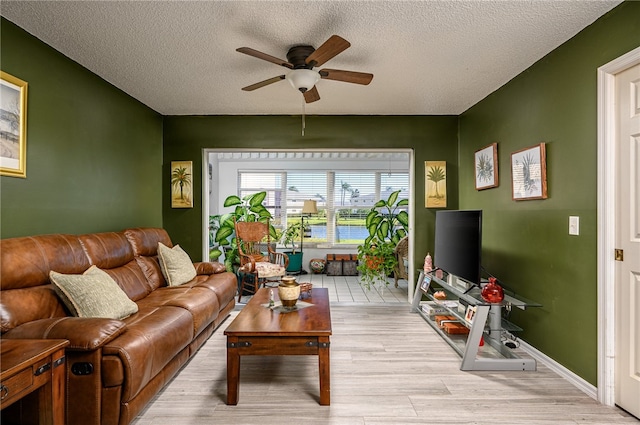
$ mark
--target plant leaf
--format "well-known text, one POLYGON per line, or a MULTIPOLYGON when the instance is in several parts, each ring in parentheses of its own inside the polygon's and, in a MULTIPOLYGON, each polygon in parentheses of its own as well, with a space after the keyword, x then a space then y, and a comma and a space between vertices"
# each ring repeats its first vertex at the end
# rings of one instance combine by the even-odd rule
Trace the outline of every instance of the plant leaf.
POLYGON ((390 194, 389 199, 388 197, 387 205, 390 207, 394 205, 397 199, 400 192, 399 190, 390 194))
POLYGON ((227 238, 232 234, 233 234, 234 229, 226 226, 224 226, 217 230, 215 237, 215 241, 220 244, 222 241, 226 241, 227 238))
POLYGON ((214 249, 212 249, 209 254, 209 259, 211 260, 215 260, 219 258, 222 254, 222 251, 216 248, 214 249))
POLYGON ((249 204, 252 208, 262 204, 263 200, 265 199, 267 194, 266 191, 262 191, 255 194, 254 194, 249 201, 249 204))
POLYGON ((365 221, 365 225, 368 229, 369 228, 372 222, 373 218, 377 217, 378 214, 377 213, 375 210, 371 210, 368 214, 365 221))
POLYGON ((272 216, 270 212, 265 208, 259 212, 259 217, 262 218, 272 218, 272 216))
POLYGON ((242 201, 238 196, 232 195, 228 197, 227 197, 224 202, 224 207, 228 207, 241 204, 243 202, 242 201))
POLYGON ((408 226, 409 221, 409 217, 407 212, 405 211, 400 211, 396 217, 399 223, 400 222, 404 227, 408 226))
POLYGON ((378 237, 383 241, 385 240, 388 234, 389 230, 389 222, 387 221, 383 221, 380 225, 378 231, 378 237))

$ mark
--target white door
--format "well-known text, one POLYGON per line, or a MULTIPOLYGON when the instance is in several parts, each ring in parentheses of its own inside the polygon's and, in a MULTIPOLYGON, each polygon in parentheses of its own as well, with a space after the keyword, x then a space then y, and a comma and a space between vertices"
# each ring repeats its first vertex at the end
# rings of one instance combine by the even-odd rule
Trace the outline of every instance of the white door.
POLYGON ((616 75, 617 121, 616 200, 616 248, 622 250, 622 261, 616 261, 616 270, 615 295, 616 299, 615 338, 615 403, 635 416, 640 417, 640 65, 636 65, 616 75))

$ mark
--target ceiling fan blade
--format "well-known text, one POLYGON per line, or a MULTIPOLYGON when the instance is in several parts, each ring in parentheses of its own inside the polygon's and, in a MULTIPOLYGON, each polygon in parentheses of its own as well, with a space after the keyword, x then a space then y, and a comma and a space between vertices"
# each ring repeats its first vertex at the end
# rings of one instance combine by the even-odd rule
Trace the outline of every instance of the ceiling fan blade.
POLYGON ((285 60, 278 58, 256 50, 248 47, 243 47, 236 49, 236 51, 273 63, 282 66, 286 67, 293 70, 293 65, 285 60))
POLYGON ((311 103, 320 100, 320 95, 315 85, 313 88, 303 93, 304 98, 306 103, 311 103))
POLYGON ((322 79, 326 79, 358 84, 367 85, 371 82, 373 78, 373 74, 341 70, 331 69, 321 69, 319 73, 322 79))
POLYGON ((305 61, 307 65, 311 65, 312 67, 319 66, 323 64, 343 51, 350 47, 350 43, 341 37, 333 34, 328 40, 324 42, 321 46, 308 56, 305 61))
POLYGON ((285 79, 285 75, 281 75, 276 77, 275 77, 256 83, 242 88, 243 91, 251 91, 285 79))

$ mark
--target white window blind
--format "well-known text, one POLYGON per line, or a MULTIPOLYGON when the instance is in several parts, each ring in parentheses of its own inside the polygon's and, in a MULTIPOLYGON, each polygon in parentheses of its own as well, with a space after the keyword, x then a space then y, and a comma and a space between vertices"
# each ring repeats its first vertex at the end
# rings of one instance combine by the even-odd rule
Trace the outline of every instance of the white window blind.
POLYGON ((274 216, 273 224, 281 229, 285 228, 288 223, 299 221, 304 200, 316 200, 319 212, 313 217, 305 218, 305 222, 310 224, 311 236, 305 236, 305 243, 354 244, 362 243, 368 234, 364 224, 364 219, 372 206, 380 199, 387 199, 391 191, 402 190, 400 198, 408 198, 409 177, 407 172, 354 171, 316 170, 309 171, 292 169, 273 172, 240 170, 238 177, 240 197, 260 191, 266 191, 268 195, 265 204, 274 216))

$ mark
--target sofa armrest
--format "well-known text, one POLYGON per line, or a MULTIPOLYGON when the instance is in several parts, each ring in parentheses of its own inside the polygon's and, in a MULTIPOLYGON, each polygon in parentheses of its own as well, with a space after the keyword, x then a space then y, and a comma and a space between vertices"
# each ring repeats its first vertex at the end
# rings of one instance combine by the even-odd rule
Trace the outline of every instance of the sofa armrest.
POLYGON ((198 275, 208 275, 221 273, 226 271, 226 267, 222 263, 218 262, 195 262, 194 266, 198 275))
POLYGON ((100 318, 63 317, 59 318, 42 319, 22 324, 1 336, 4 338, 23 339, 64 339, 69 340, 70 344, 67 348, 69 350, 92 351, 102 346, 124 332, 126 327, 125 323, 119 320, 100 318))

